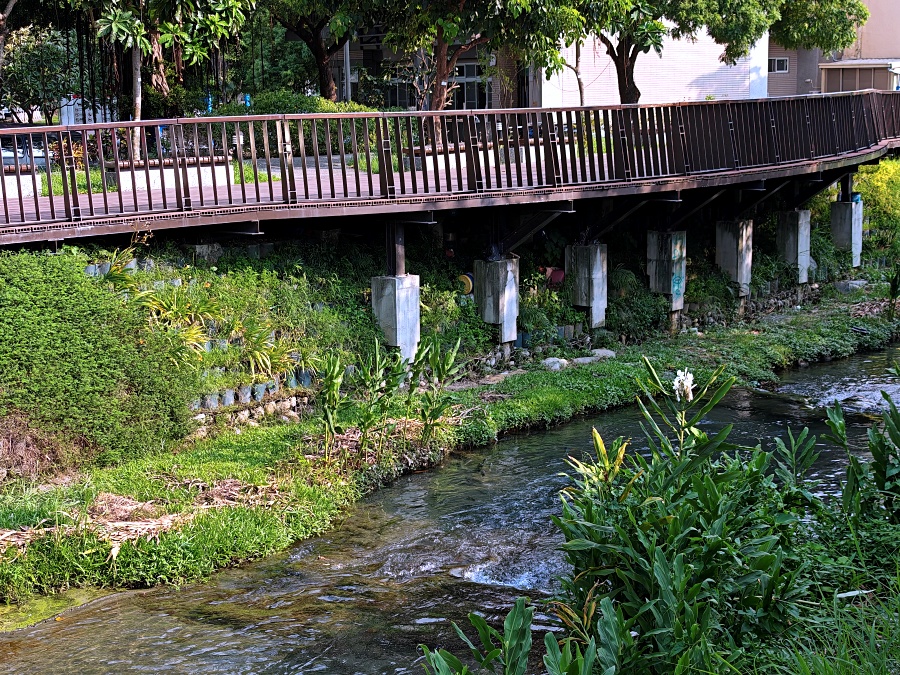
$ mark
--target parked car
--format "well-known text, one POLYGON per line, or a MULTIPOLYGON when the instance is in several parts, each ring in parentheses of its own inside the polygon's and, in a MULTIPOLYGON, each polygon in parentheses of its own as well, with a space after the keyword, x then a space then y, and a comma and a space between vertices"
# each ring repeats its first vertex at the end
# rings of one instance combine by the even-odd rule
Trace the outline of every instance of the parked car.
POLYGON ((42 170, 47 168, 47 158, 45 150, 39 147, 29 148, 26 146, 14 149, 6 147, 0 148, 0 155, 2 155, 2 162, 3 166, 15 166, 17 157, 20 167, 27 166, 31 166, 42 170))

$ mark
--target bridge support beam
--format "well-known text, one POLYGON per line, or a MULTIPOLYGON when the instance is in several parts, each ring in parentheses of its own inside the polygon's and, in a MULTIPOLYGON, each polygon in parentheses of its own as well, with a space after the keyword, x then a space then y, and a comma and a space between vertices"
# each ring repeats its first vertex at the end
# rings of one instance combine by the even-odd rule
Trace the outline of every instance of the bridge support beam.
POLYGON ((647 248, 647 266, 651 291, 666 295, 670 301, 670 317, 673 330, 677 327, 680 313, 684 306, 684 297, 686 281, 686 231, 664 232, 648 231, 647 248))
POLYGON ((376 319, 384 334, 388 345, 398 347, 403 358, 412 359, 415 355, 420 338, 420 287, 419 276, 405 274, 398 276, 390 276, 372 277, 371 282, 373 311, 376 319))
POLYGON ((474 260, 474 290, 475 300, 481 317, 487 323, 500 326, 500 342, 504 344, 514 342, 517 336, 517 319, 519 311, 519 260, 517 256, 510 255, 495 261, 474 260))
POLYGON ((739 297, 743 298, 749 296, 751 279, 753 220, 726 220, 716 222, 716 265, 728 274, 732 281, 739 286, 739 297))
POLYGON ((809 282, 808 274, 810 263, 810 219, 811 215, 809 210, 795 210, 780 213, 776 231, 776 243, 779 259, 797 269, 797 280, 799 284, 805 284, 809 282))
POLYGON ((859 267, 861 263, 863 225, 863 203, 859 201, 850 201, 851 197, 849 194, 841 193, 848 201, 836 201, 831 204, 831 231, 834 244, 837 249, 852 251, 852 267, 859 267))
POLYGON ((405 228, 403 222, 389 222, 386 226, 386 259, 387 275, 371 278, 373 312, 378 323, 384 333, 388 345, 398 347, 403 358, 410 359, 414 357, 420 338, 420 285, 419 276, 405 274, 405 228))
POLYGON ((565 250, 565 267, 566 277, 574 280, 573 292, 574 291, 573 305, 589 309, 589 324, 591 328, 601 328, 605 323, 605 316, 607 305, 607 246, 599 243, 583 246, 567 246, 565 250))

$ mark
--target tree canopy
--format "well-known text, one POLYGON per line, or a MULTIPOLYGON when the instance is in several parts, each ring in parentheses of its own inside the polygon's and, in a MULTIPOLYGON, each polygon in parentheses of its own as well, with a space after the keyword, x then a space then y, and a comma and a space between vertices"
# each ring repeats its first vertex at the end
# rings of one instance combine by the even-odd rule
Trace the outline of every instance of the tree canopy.
POLYGON ((641 93, 634 79, 635 63, 640 54, 653 50, 661 54, 664 37, 694 38, 704 31, 723 47, 721 61, 732 64, 747 53, 769 30, 775 41, 787 48, 820 48, 827 51, 849 47, 856 40, 856 30, 868 17, 868 11, 861 0, 634 0, 613 13, 605 24, 601 22, 588 23, 588 27, 604 44, 616 67, 621 103, 638 103, 641 93))
POLYGON ((32 124, 35 112, 40 111, 49 124, 53 115, 60 107, 62 99, 72 91, 74 77, 66 66, 67 57, 61 34, 52 30, 29 26, 11 32, 5 41, 3 65, 0 69, 0 96, 5 106, 15 115, 21 110, 32 124))
POLYGON ((337 101, 337 92, 331 60, 352 37, 354 31, 362 31, 374 25, 384 15, 381 1, 365 0, 268 0, 266 6, 279 23, 292 32, 308 46, 316 65, 320 95, 329 100, 337 101))
POLYGON ((451 92, 451 81, 458 61, 463 55, 503 48, 520 55, 536 66, 559 67, 559 49, 567 36, 579 30, 582 18, 567 0, 413 0, 409 4, 392 15, 386 40, 399 51, 411 53, 421 50, 427 52, 432 63, 429 109, 442 111, 448 103, 451 92))

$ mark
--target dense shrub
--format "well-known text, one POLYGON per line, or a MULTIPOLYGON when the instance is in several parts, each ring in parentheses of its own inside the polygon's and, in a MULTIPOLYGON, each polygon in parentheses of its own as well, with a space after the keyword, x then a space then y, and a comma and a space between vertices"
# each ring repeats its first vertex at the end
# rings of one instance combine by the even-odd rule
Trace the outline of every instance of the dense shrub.
POLYGON ((84 274, 85 259, 80 255, 0 254, 0 413, 6 415, 15 410, 27 417, 32 425, 82 440, 87 448, 107 461, 136 454, 187 432, 188 402, 194 393, 193 374, 177 371, 169 359, 166 345, 146 329, 146 317, 124 303, 100 283, 84 274))
POLYGON ((657 333, 666 329, 668 324, 668 313, 669 307, 667 299, 661 295, 652 293, 642 287, 626 295, 610 298, 607 310, 606 323, 607 330, 617 335, 624 336, 628 342, 643 342, 657 333))
POLYGON ((313 96, 286 90, 261 92, 251 97, 251 106, 247 106, 242 102, 234 102, 220 106, 212 113, 217 116, 263 115, 276 114, 335 113, 368 112, 374 109, 354 102, 334 102, 318 96, 313 96))

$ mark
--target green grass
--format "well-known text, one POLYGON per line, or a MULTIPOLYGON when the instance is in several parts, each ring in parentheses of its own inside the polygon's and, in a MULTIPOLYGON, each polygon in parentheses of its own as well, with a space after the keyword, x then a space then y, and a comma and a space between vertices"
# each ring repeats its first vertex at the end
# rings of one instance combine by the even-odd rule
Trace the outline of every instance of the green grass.
MULTIPOLYGON (((88 194, 87 174, 90 173, 91 189, 92 194, 103 194, 102 170, 98 167, 91 167, 88 172, 82 169, 75 171, 76 187, 78 194, 88 194)), ((41 195, 45 197, 50 196, 51 186, 53 196, 60 196, 64 195, 63 188, 62 174, 60 170, 51 171, 51 185, 48 185, 46 171, 42 171, 40 175, 42 180, 41 195)), ((113 182, 108 182, 106 188, 107 193, 118 193, 118 186, 113 182)))
MULTIPOLYGON (((234 183, 238 185, 241 183, 241 170, 243 167, 243 182, 246 184, 254 184, 254 178, 253 169, 254 165, 252 161, 245 160, 242 165, 236 160, 232 160, 231 163, 234 183)), ((257 169, 258 173, 257 178, 259 183, 280 182, 281 178, 280 175, 271 175, 265 170, 257 169)))
POLYGON ((201 442, 179 454, 161 453, 124 463, 116 468, 96 469, 83 475, 75 485, 40 491, 22 484, 7 486, 0 495, 0 528, 74 523, 83 519, 94 497, 102 491, 153 502, 159 513, 198 513, 180 528, 164 533, 156 540, 141 540, 124 544, 116 556, 111 556, 112 545, 88 531, 69 536, 47 536, 30 543, 24 553, 7 548, 0 566, 0 596, 7 602, 20 602, 31 595, 52 593, 74 587, 123 588, 146 587, 161 583, 180 583, 205 577, 217 569, 283 549, 293 542, 324 531, 359 492, 355 480, 334 470, 315 468, 296 451, 304 435, 313 430, 303 425, 282 425, 245 430, 240 436, 232 434, 201 442), (282 499, 277 507, 238 505, 221 509, 198 510, 193 506, 201 483, 211 484, 223 478, 236 478, 249 485, 275 485, 282 499))
MULTIPOLYGON (((319 420, 314 417, 298 425, 277 425, 245 430, 240 436, 228 432, 175 453, 161 450, 111 467, 87 470, 75 485, 42 491, 20 482, 8 485, 0 492, 0 527, 11 528, 78 521, 97 494, 107 492, 155 503, 161 513, 183 513, 195 510, 196 484, 232 478, 251 485, 278 485, 279 492, 289 496, 280 508, 234 507, 203 514, 178 531, 163 534, 158 541, 125 545, 115 560, 109 559, 110 545, 89 534, 65 538, 48 537, 30 546, 24 555, 8 554, 0 572, 0 597, 10 602, 71 587, 134 587, 203 578, 216 569, 243 560, 268 554, 329 526, 343 507, 361 493, 357 475, 337 468, 324 478, 303 456, 309 449, 304 438, 319 431, 319 420)), ((538 369, 509 378, 490 388, 511 397, 484 405, 478 396, 484 387, 452 394, 459 409, 474 410, 461 425, 448 428, 441 437, 445 450, 488 443, 507 431, 560 424, 577 415, 629 404, 639 392, 635 378, 644 371, 639 357, 645 353, 661 372, 688 367, 701 379, 721 363, 744 384, 756 385, 775 378, 775 370, 800 360, 840 356, 886 344, 893 333, 884 321, 848 319, 845 305, 834 304, 821 307, 815 315, 799 314, 780 324, 714 330, 704 335, 683 334, 673 338, 660 338, 621 351, 616 359, 557 372, 538 369), (870 332, 865 336, 849 330, 849 325, 864 325, 870 332)))

